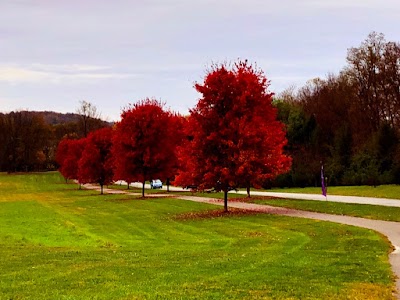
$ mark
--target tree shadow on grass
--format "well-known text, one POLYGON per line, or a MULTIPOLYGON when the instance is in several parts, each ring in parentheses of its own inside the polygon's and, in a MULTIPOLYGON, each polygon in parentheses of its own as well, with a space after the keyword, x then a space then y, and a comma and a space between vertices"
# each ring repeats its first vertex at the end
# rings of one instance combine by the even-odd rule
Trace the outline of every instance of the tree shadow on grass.
POLYGON ((230 208, 228 212, 226 212, 222 209, 213 210, 209 210, 197 212, 191 212, 187 213, 179 214, 175 216, 174 217, 175 220, 191 220, 212 219, 226 217, 232 217, 243 216, 261 214, 264 212, 257 211, 247 210, 235 208, 230 208))

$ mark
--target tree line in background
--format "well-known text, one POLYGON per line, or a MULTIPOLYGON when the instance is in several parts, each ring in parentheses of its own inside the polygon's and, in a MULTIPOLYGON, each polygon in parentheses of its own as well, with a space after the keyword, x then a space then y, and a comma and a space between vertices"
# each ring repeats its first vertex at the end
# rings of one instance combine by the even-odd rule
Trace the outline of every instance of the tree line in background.
POLYGON ((61 139, 65 137, 76 138, 86 137, 89 132, 105 126, 109 126, 110 124, 99 119, 100 115, 92 104, 86 101, 81 101, 80 106, 77 110, 77 114, 62 114, 50 112, 17 111, 4 114, 0 112, 0 171, 15 172, 24 172, 48 170, 54 170, 58 168, 55 158, 55 153, 57 146, 61 139))
MULTIPOLYGON (((320 168, 323 163, 328 185, 348 185, 400 183, 400 138, 399 134, 400 110, 400 46, 398 42, 387 42, 383 35, 372 32, 360 46, 348 49, 347 64, 339 74, 330 74, 324 79, 319 78, 311 80, 300 89, 290 88, 273 98, 272 105, 276 108, 278 120, 285 124, 287 143, 284 147, 286 155, 292 157, 292 166, 289 172, 278 176, 270 166, 269 172, 275 176, 265 177, 249 184, 263 187, 282 186, 320 186, 320 168)), ((218 73, 217 80, 209 72, 203 85, 195 85, 203 97, 189 117, 180 118, 184 131, 180 135, 184 141, 170 139, 178 145, 188 143, 193 146, 198 143, 195 148, 186 147, 188 156, 197 156, 196 147, 207 145, 208 155, 221 151, 208 162, 213 165, 225 159, 228 154, 240 161, 245 157, 263 155, 263 149, 268 149, 268 132, 274 131, 273 126, 266 131, 245 122, 244 114, 249 114, 244 105, 257 105, 242 102, 232 103, 232 93, 240 100, 253 91, 244 82, 237 90, 250 89, 239 97, 231 77, 233 71, 222 65, 213 67, 214 74, 218 73), (237 135, 243 128, 252 133, 256 150, 238 153, 226 150, 233 144, 245 148, 249 146, 237 135), (210 103, 208 99, 218 99, 220 104, 210 103), (213 127, 221 131, 217 134, 212 134, 213 127), (209 82, 213 82, 214 89, 208 88, 209 82), (236 103, 244 106, 238 111, 236 103), (199 119, 188 124, 188 119, 199 119), (219 85, 219 80, 228 84, 219 85)), ((59 141, 64 137, 75 140, 85 137, 92 130, 111 125, 101 121, 95 107, 87 102, 82 102, 75 121, 57 124, 36 113, 23 111, 0 115, 0 170, 9 172, 54 169, 57 165, 54 156, 59 141)), ((192 163, 189 157, 183 158, 182 148, 176 148, 181 166, 184 159, 188 165, 192 163)), ((262 73, 258 88, 266 90, 267 84, 262 73)), ((161 123, 153 137, 162 132, 179 129, 165 129, 161 123)), ((250 174, 249 170, 244 167, 236 174, 250 174)), ((127 159, 120 165, 138 164, 127 159)), ((208 165, 199 165, 198 168, 207 170, 208 165)), ((220 173, 226 172, 226 166, 220 168, 220 173)), ((131 134, 146 134, 131 130, 131 134)), ((140 161, 152 155, 146 153, 140 161)), ((171 172, 166 178, 172 178, 175 173, 171 172)), ((231 167, 236 163, 225 161, 231 167)), ((214 182, 216 177, 207 175, 214 182)), ((147 168, 143 173, 149 175, 147 168)), ((129 112, 128 107, 122 114, 129 112)), ((226 186, 237 182, 225 183, 226 186)), ((264 111, 258 105, 257 110, 264 111)), ((259 94, 261 99, 266 95, 259 94)))
POLYGON ((269 185, 288 186, 314 186, 320 184, 320 167, 323 162, 329 185, 371 185, 400 183, 400 146, 399 142, 400 124, 400 44, 386 41, 383 35, 374 32, 358 47, 348 49, 347 64, 338 75, 329 75, 324 79, 318 78, 310 81, 296 92, 292 89, 287 90, 274 100, 279 110, 279 119, 287 125, 288 151, 293 159, 292 169, 288 174, 281 176, 269 185))

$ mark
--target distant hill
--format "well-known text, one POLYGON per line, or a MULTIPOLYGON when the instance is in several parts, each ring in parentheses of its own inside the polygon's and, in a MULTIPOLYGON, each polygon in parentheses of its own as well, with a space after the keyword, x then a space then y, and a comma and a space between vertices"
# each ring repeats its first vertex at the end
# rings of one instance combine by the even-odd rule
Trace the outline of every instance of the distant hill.
MULTIPOLYGON (((79 114, 73 113, 61 113, 50 111, 26 111, 32 114, 35 114, 43 117, 44 120, 47 124, 54 125, 69 123, 75 123, 79 121, 80 121, 81 116, 79 114)), ((102 120, 105 123, 112 126, 113 122, 109 122, 102 120)))
POLYGON ((53 170, 57 168, 57 164, 55 157, 59 142, 64 138, 76 139, 85 137, 92 132, 101 128, 112 126, 114 124, 97 118, 86 118, 84 121, 80 114, 70 113, 61 113, 49 111, 39 111, 19 110, 6 113, 0 113, 0 172, 6 171, 11 172, 46 170, 53 170))
POLYGON ((59 124, 66 123, 76 122, 80 120, 80 115, 73 113, 60 113, 49 111, 39 111, 35 112, 32 112, 38 115, 42 116, 45 122, 51 125, 55 125, 59 124))

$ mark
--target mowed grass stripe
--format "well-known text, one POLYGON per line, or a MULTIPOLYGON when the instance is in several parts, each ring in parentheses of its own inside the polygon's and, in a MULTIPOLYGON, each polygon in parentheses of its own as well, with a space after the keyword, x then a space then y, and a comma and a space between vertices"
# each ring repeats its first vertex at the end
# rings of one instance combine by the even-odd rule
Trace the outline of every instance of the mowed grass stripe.
POLYGON ((66 185, 57 173, 49 174, 9 176, 0 174, 0 270, 0 299, 246 299, 392 299, 393 280, 388 259, 389 245, 380 235, 368 230, 325 222, 261 214, 237 215, 233 214, 214 218, 197 218, 195 214, 191 217, 190 212, 209 212, 220 208, 210 205, 174 199, 150 199, 142 200, 124 195, 109 195, 101 196, 92 191, 78 190, 76 185, 66 185), (3 188, 12 176, 16 189, 14 195, 4 197, 3 188), (22 194, 28 194, 32 200, 19 200, 22 194), (24 186, 23 193, 18 192, 18 186, 24 186))

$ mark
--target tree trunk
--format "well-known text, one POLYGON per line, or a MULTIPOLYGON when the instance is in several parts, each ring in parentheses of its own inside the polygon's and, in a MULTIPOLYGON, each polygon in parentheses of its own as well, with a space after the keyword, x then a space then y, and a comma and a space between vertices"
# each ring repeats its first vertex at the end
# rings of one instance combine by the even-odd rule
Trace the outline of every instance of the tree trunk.
POLYGON ((103 184, 99 185, 101 186, 101 195, 103 195, 103 184))
POLYGON ((228 193, 227 189, 225 190, 224 191, 224 211, 227 212, 228 212, 228 193))
POLYGON ((142 196, 144 199, 145 195, 145 180, 143 180, 142 187, 142 196))
POLYGON ((252 197, 250 195, 250 185, 248 185, 247 188, 247 194, 248 198, 252 197))
POLYGON ((130 188, 130 183, 128 181, 127 186, 128 191, 130 188))

